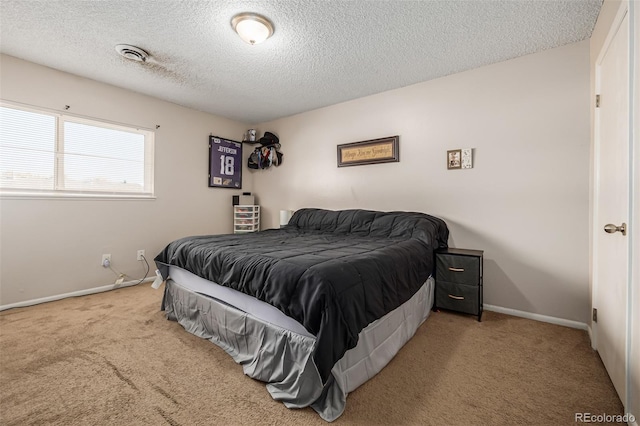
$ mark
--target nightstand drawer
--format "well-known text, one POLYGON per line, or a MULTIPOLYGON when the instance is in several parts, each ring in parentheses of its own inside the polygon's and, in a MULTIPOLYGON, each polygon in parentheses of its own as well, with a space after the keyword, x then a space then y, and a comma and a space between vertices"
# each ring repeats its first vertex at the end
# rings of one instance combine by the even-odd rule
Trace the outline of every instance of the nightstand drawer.
POLYGON ((473 285, 480 285, 480 258, 476 257, 444 254, 438 254, 436 257, 436 276, 437 280, 444 281, 450 283, 473 285))
POLYGON ((471 314, 478 315, 480 311, 479 294, 480 286, 473 286, 437 281, 436 286, 435 303, 438 308, 448 309, 460 312, 471 314))

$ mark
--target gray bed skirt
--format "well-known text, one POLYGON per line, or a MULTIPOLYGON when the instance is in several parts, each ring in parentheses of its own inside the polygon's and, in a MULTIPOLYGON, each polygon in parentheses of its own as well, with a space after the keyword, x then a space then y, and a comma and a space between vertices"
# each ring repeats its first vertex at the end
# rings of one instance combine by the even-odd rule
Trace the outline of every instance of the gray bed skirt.
POLYGON ((289 408, 301 408, 310 406, 325 420, 331 422, 344 412, 347 394, 378 373, 411 337, 428 316, 433 303, 434 280, 430 278, 413 297, 398 308, 370 324, 360 333, 358 345, 345 353, 344 357, 334 365, 331 377, 324 386, 311 356, 317 340, 274 325, 217 299, 194 292, 169 279, 166 283, 163 305, 168 319, 178 321, 188 332, 211 341, 223 349, 238 363, 242 365, 244 373, 253 378, 267 383, 267 390, 275 400, 281 401, 289 408))

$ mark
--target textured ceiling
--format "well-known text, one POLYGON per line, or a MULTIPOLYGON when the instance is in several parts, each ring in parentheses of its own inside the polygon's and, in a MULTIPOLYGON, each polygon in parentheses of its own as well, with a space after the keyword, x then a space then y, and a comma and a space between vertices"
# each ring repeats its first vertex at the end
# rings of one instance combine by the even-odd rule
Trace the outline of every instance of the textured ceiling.
POLYGON ((410 1, 324 0, 215 1, 97 0, 0 0, 0 51, 6 54, 229 118, 253 124, 420 82, 589 38, 603 0, 410 1), (275 34, 263 44, 251 46, 243 42, 232 30, 230 20, 235 14, 247 11, 263 14, 275 24, 275 34), (115 52, 114 46, 121 43, 133 44, 146 50, 153 58, 145 64, 125 60, 115 52))

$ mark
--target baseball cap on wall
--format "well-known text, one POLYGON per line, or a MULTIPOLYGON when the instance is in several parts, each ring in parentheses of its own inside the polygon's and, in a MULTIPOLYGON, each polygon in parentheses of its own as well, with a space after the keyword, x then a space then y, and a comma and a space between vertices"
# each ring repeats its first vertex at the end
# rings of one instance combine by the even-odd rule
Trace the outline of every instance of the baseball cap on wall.
POLYGON ((266 131, 261 139, 260 137, 259 143, 263 146, 279 144, 279 139, 276 135, 271 132, 266 131))

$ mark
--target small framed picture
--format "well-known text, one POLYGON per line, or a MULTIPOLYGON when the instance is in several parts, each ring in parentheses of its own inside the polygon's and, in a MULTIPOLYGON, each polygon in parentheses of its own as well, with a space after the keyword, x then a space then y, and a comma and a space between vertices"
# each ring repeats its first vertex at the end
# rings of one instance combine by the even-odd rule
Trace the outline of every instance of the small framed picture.
POLYGON ((456 149, 458 150, 448 150, 447 153, 447 169, 461 169, 462 167, 462 163, 461 159, 462 155, 462 150, 460 149, 456 149))
POLYGON ((464 169, 469 169, 473 168, 473 159, 472 152, 473 150, 471 148, 461 149, 461 168, 464 169))

